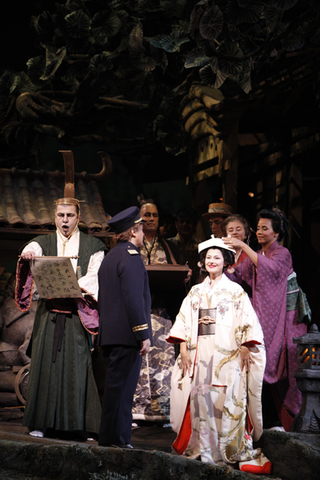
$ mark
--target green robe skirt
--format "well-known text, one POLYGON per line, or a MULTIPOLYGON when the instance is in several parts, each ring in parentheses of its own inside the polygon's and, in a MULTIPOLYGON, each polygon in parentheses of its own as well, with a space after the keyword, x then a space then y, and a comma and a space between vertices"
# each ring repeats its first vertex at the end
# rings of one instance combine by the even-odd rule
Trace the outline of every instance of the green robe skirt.
POLYGON ((28 386, 26 407, 23 422, 30 430, 41 430, 45 432, 48 428, 63 431, 82 431, 98 433, 101 416, 101 405, 95 380, 93 375, 90 351, 89 347, 88 334, 82 325, 78 316, 70 314, 66 318, 61 349, 57 353, 56 360, 52 363, 52 354, 56 314, 47 310, 45 301, 40 301, 35 320, 32 341, 32 350, 30 376, 28 386))

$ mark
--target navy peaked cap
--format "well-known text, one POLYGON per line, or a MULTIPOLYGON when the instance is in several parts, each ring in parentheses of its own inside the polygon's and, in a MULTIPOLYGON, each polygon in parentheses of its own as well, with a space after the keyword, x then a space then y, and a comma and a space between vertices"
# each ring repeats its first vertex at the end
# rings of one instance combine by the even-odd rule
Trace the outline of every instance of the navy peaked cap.
POLYGON ((110 219, 107 223, 116 234, 122 233, 126 231, 135 225, 143 222, 142 218, 141 218, 139 209, 136 207, 129 207, 116 215, 110 219))

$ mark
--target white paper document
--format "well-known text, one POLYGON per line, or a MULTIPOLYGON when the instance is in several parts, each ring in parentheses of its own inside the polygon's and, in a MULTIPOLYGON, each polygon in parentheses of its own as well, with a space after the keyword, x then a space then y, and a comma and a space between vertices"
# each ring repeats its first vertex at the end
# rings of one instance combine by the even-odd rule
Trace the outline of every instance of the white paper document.
POLYGON ((49 257, 43 256, 41 257, 36 257, 35 260, 30 261, 30 269, 38 291, 40 298, 82 298, 82 293, 79 285, 69 257, 49 257))

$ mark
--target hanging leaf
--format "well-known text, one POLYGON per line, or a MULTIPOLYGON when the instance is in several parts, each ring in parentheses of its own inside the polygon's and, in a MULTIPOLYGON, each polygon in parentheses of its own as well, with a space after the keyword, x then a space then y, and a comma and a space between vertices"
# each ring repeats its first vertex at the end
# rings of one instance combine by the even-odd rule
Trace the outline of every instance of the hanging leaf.
POLYGON ((198 29, 198 26, 201 18, 205 11, 207 1, 200 1, 202 2, 197 2, 191 13, 190 18, 190 29, 193 31, 198 29))
POLYGON ((129 38, 129 47, 132 52, 138 53, 144 50, 143 43, 143 29, 141 23, 137 23, 131 32, 129 38))
POLYGON ((23 93, 36 91, 36 87, 31 81, 27 74, 24 72, 15 73, 7 71, 6 70, 0 78, 0 96, 8 96, 14 94, 17 96, 23 93))
POLYGON ((238 58, 243 56, 243 53, 237 44, 231 43, 225 43, 220 47, 218 51, 219 55, 219 67, 222 72, 227 75, 236 75, 242 71, 242 62, 243 62, 241 58, 238 58))
POLYGON ((41 43, 45 43, 51 40, 54 34, 55 29, 55 25, 51 13, 48 11, 43 11, 38 17, 34 18, 35 22, 34 25, 36 29, 39 38, 39 42, 41 43))
POLYGON ((150 43, 154 46, 158 48, 161 48, 168 52, 172 53, 173 52, 180 51, 180 46, 185 43, 189 42, 191 40, 182 32, 178 31, 174 31, 169 35, 165 35, 158 38, 160 39, 150 41, 150 43))
POLYGON ((6 91, 7 91, 7 95, 11 95, 17 87, 19 85, 20 79, 20 75, 16 73, 10 72, 5 72, 2 76, 0 80, 0 89, 2 94, 6 91))
POLYGON ((241 45, 244 54, 247 55, 253 54, 256 50, 257 49, 257 45, 255 41, 254 43, 254 39, 253 39, 249 37, 249 38, 244 39, 241 45))
POLYGON ((160 0, 160 6, 164 11, 166 16, 170 18, 171 17, 181 17, 183 13, 184 8, 186 4, 186 0, 173 0, 175 1, 169 0, 160 0))
POLYGON ((112 37, 116 35, 119 31, 121 29, 122 23, 120 19, 116 13, 111 13, 107 11, 103 11, 96 13, 93 17, 91 21, 91 30, 95 37, 112 37))
POLYGON ((71 61, 67 70, 71 76, 79 80, 81 80, 85 77, 88 72, 88 63, 87 58, 82 58, 84 57, 79 55, 79 59, 78 60, 76 54, 74 57, 73 55, 72 64, 71 61))
POLYGON ((199 29, 201 34, 205 39, 212 40, 217 39, 222 30, 224 21, 222 12, 218 6, 214 5, 214 6, 205 12, 200 21, 199 25, 199 29))
POLYGON ((65 47, 61 47, 63 48, 57 50, 54 48, 50 46, 46 46, 46 61, 45 68, 43 74, 40 78, 40 79, 45 81, 54 76, 56 72, 60 66, 66 56, 67 51, 65 47))
POLYGON ((77 39, 89 36, 90 30, 90 18, 83 12, 79 10, 71 13, 66 16, 65 19, 67 26, 67 30, 70 37, 77 39))
POLYGON ((174 106, 175 94, 166 84, 162 84, 157 87, 153 96, 149 103, 150 107, 155 110, 159 112, 161 115, 168 116, 170 115, 174 106))
POLYGON ((105 49, 109 42, 108 37, 102 36, 95 36, 94 38, 96 46, 99 46, 105 49))
POLYGON ((138 12, 143 14, 150 13, 157 13, 161 11, 162 9, 160 8, 158 0, 139 0, 138 7, 138 12))
POLYGON ((189 35, 191 31, 190 24, 190 22, 188 21, 182 20, 184 19, 179 19, 178 24, 179 25, 174 25, 172 26, 172 30, 176 30, 175 29, 182 31, 187 35, 189 35))
POLYGON ((139 73, 139 74, 130 79, 128 83, 125 84, 123 90, 125 98, 130 100, 141 101, 149 101, 152 97, 154 93, 155 89, 155 85, 153 77, 150 74, 146 75, 143 73, 139 73))
POLYGON ((263 16, 271 22, 276 22, 281 20, 282 12, 278 9, 274 7, 270 7, 268 6, 264 9, 263 16))
POLYGON ((148 39, 150 43, 150 45, 155 46, 153 47, 157 48, 161 49, 162 47, 161 42, 160 42, 162 38, 162 36, 160 35, 151 39, 148 38, 148 39))
POLYGON ((293 7, 299 1, 297 0, 270 0, 270 6, 271 6, 280 10, 287 10, 293 7))
POLYGON ((219 89, 223 84, 228 77, 228 75, 223 73, 222 71, 218 71, 216 76, 216 80, 214 86, 214 88, 219 89))
POLYGON ((175 32, 175 31, 168 37, 164 37, 161 42, 163 49, 169 52, 180 51, 180 46, 185 43, 187 43, 191 40, 182 32, 175 32))
POLYGON ((241 48, 244 54, 245 55, 249 55, 256 54, 257 49, 262 47, 262 46, 267 44, 271 37, 271 31, 269 27, 262 28, 260 24, 256 24, 248 29, 246 35, 243 39, 241 43, 241 48))
POLYGON ((207 56, 210 56, 215 53, 216 49, 217 46, 219 45, 212 41, 209 41, 200 36, 200 34, 195 38, 196 44, 198 49, 203 51, 207 56))
POLYGON ((240 72, 238 82, 241 89, 247 94, 252 90, 251 81, 251 62, 250 60, 246 60, 243 64, 243 68, 241 74, 240 72))
POLYGON ((128 37, 124 37, 126 38, 122 38, 119 45, 116 49, 115 51, 118 53, 121 53, 128 49, 129 40, 128 37))
POLYGON ((136 68, 147 73, 152 71, 156 68, 157 64, 156 60, 150 56, 144 53, 138 53, 130 55, 132 65, 136 68))
POLYGON ((73 93, 76 94, 79 89, 80 83, 78 80, 67 72, 68 73, 64 74, 61 78, 61 81, 63 81, 65 85, 65 87, 73 93))
POLYGON ((18 87, 20 94, 27 92, 32 92, 37 90, 37 87, 33 84, 28 76, 25 72, 20 72, 20 80, 18 86, 18 87))
POLYGON ((257 22, 260 18, 263 12, 264 8, 264 2, 257 0, 254 1, 250 0, 245 0, 241 2, 240 0, 228 0, 228 2, 225 11, 227 15, 227 21, 235 25, 238 25, 242 23, 252 23, 257 22))
POLYGON ((107 3, 108 3, 108 8, 110 8, 110 10, 115 11, 119 10, 119 9, 123 8, 123 1, 121 0, 109 0, 107 3))
POLYGON ((125 6, 129 8, 129 9, 134 11, 137 10, 138 4, 139 4, 139 0, 126 0, 123 2, 125 6))
POLYGON ((206 65, 210 62, 210 58, 206 55, 202 49, 193 49, 189 54, 188 52, 185 63, 185 68, 202 67, 206 65))
POLYGON ((5 71, 0 78, 0 96, 5 97, 9 97, 9 96, 13 90, 12 91, 12 86, 17 84, 16 77, 17 79, 18 75, 10 71, 5 71))
POLYGON ((90 60, 89 65, 89 70, 93 72, 97 75, 99 76, 103 76, 107 74, 113 67, 113 65, 111 61, 107 55, 103 54, 98 54, 93 56, 90 60))
POLYGON ((287 37, 283 39, 281 39, 281 44, 284 50, 289 51, 295 51, 300 49, 304 46, 305 42, 305 40, 303 34, 303 30, 300 28, 294 31, 289 33, 287 37))
POLYGON ((34 57, 28 60, 27 64, 28 70, 28 75, 30 79, 35 85, 40 84, 41 84, 40 78, 42 75, 44 71, 45 65, 46 65, 45 56, 41 55, 41 56, 34 57))
POLYGON ((199 70, 199 74, 202 81, 206 84, 210 86, 214 86, 216 81, 216 73, 213 72, 212 68, 213 67, 209 64, 199 70))
MULTIPOLYGON (((159 51, 157 48, 157 65, 161 68, 164 73, 168 65, 168 59, 167 54, 163 51, 159 51)), ((152 50, 152 45, 151 47, 151 52, 152 50)), ((156 55, 155 53, 154 55, 156 55)))
POLYGON ((64 71, 61 75, 61 80, 69 85, 70 83, 70 85, 74 82, 80 83, 75 79, 74 72, 72 72, 71 68, 68 68, 64 70, 64 71))
POLYGON ((87 53, 87 52, 90 47, 89 37, 78 38, 74 38, 67 36, 65 42, 65 44, 68 54, 83 54, 87 53))
POLYGON ((242 76, 240 77, 238 82, 241 89, 247 94, 249 94, 252 89, 251 80, 251 76, 249 73, 248 75, 242 76))
POLYGON ((63 16, 64 18, 69 12, 70 14, 70 9, 65 5, 59 4, 61 3, 56 3, 55 6, 59 13, 61 13, 63 16))

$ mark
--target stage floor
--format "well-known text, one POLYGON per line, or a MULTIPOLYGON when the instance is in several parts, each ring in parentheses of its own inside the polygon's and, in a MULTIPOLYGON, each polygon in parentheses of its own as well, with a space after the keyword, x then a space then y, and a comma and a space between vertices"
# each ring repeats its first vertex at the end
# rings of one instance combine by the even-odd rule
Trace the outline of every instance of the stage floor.
MULTIPOLYGON (((131 440, 133 447, 145 450, 156 450, 171 453, 171 447, 176 435, 170 427, 165 427, 153 423, 141 422, 139 428, 133 428, 131 440)), ((80 437, 78 438, 67 438, 67 436, 58 438, 40 438, 30 436, 27 428, 22 425, 22 418, 9 421, 0 421, 0 440, 3 440, 19 442, 26 442, 46 444, 72 444, 81 442, 82 444, 90 446, 94 445, 98 445, 98 441, 81 441, 80 437)))

